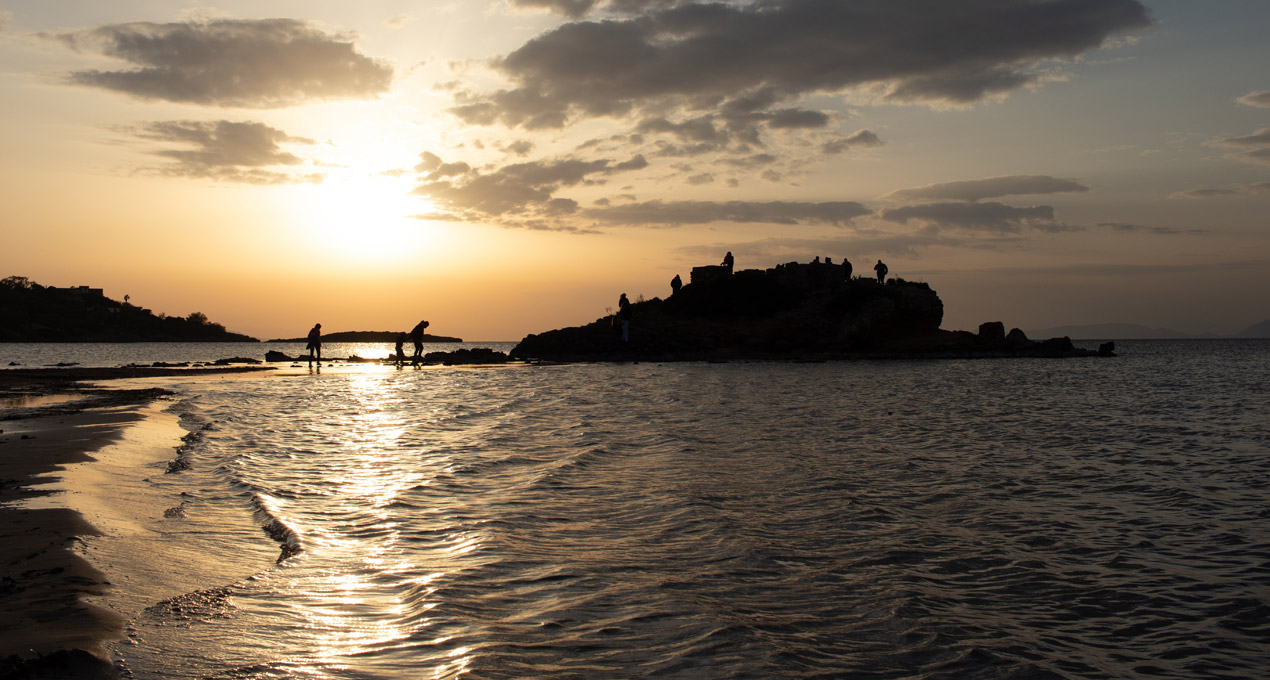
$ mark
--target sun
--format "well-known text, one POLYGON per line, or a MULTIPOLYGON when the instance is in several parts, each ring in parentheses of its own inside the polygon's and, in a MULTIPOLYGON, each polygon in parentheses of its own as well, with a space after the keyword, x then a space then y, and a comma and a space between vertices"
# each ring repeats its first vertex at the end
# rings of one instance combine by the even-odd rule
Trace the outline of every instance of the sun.
POLYGON ((399 259, 427 247, 432 231, 428 225, 413 216, 432 211, 433 207, 426 199, 411 193, 412 185, 409 178, 389 173, 353 168, 338 168, 329 172, 322 183, 302 186, 296 197, 295 213, 296 225, 302 230, 307 243, 346 259, 352 258, 365 262, 385 262, 399 259))

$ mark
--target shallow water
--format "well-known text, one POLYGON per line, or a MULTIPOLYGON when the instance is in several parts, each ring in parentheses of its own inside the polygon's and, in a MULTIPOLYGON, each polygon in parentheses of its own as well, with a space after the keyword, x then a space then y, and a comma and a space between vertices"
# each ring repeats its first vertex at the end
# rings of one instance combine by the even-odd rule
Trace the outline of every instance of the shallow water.
POLYGON ((183 396, 173 407, 192 434, 180 452, 189 469, 154 476, 154 492, 171 499, 147 560, 194 552, 244 576, 132 608, 128 640, 112 647, 117 663, 136 678, 666 677, 673 678, 1248 678, 1262 675, 1270 652, 1270 403, 1266 387, 1270 342, 1263 341, 1123 342, 1117 359, 599 365, 403 370, 363 367, 241 379, 168 380, 183 396))

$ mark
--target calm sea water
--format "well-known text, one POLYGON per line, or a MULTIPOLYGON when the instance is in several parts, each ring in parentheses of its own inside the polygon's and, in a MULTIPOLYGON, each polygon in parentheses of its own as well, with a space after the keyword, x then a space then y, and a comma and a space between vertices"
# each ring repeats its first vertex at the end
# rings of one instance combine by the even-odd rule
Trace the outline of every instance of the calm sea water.
POLYGON ((169 380, 182 396, 170 405, 189 434, 171 474, 151 474, 156 521, 145 550, 97 554, 108 574, 147 564, 191 574, 226 574, 165 595, 136 580, 119 586, 130 637, 111 648, 119 666, 135 678, 1256 678, 1270 663, 1270 341, 1123 341, 1116 359, 599 365, 403 370, 363 367, 233 379, 169 380))

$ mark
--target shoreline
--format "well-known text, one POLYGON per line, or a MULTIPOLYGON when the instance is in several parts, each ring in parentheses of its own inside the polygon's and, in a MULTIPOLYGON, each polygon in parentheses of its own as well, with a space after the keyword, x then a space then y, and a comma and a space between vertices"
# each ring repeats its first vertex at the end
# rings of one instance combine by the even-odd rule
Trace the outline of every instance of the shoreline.
POLYGON ((0 607, 8 614, 0 622, 0 678, 44 677, 109 678, 119 677, 106 655, 104 645, 122 637, 125 620, 118 613, 89 601, 99 601, 112 586, 105 575, 76 551, 86 537, 102 535, 81 513, 54 499, 68 465, 98 460, 94 455, 123 440, 127 431, 144 423, 148 405, 172 392, 159 388, 109 389, 98 382, 134 378, 228 374, 268 371, 267 367, 174 368, 53 368, 0 370, 0 546, 0 607))

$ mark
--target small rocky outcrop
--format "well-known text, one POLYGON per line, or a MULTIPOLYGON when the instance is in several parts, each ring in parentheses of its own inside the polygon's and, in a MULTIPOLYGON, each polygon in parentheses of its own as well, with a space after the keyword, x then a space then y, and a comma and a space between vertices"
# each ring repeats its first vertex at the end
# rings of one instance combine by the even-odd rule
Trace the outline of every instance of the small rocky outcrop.
POLYGON ((789 263, 766 270, 749 270, 715 276, 699 276, 665 300, 658 298, 633 303, 630 307, 629 340, 622 342, 619 318, 606 316, 585 325, 526 336, 511 352, 512 359, 566 361, 780 359, 811 360, 868 357, 1088 356, 1096 353, 1074 347, 1066 337, 1036 343, 1016 328, 1007 335, 1003 322, 983 323, 978 333, 942 331, 943 303, 930 285, 893 278, 882 284, 871 278, 845 279, 842 266, 815 262, 807 264, 789 263))

